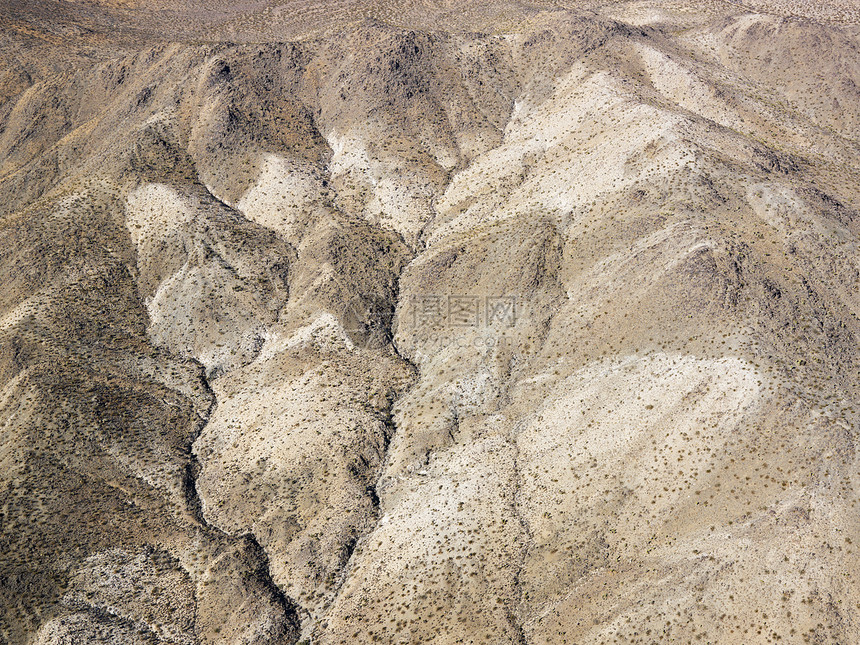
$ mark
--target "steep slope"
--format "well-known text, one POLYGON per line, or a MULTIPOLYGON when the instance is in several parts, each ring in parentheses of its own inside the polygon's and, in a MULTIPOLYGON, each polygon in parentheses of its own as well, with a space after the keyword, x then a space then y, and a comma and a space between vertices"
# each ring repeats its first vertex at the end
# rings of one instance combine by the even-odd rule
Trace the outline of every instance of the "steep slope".
POLYGON ((536 3, 478 3, 461 13, 453 3, 336 3, 326 15, 304 3, 236 5, 165 4, 163 13, 144 19, 134 3, 11 4, 2 47, 14 61, 0 79, 0 236, 0 396, 2 435, 0 634, 9 643, 359 643, 852 642, 860 639, 856 508, 860 309, 858 33, 850 26, 757 14, 726 4, 612 3, 565 9, 536 3), (71 36, 64 54, 46 58, 71 36))

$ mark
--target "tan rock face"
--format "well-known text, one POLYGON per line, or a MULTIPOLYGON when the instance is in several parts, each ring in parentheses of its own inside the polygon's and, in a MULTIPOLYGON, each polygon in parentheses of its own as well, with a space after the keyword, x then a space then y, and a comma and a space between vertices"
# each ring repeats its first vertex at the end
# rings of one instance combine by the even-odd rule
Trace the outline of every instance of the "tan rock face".
POLYGON ((362 643, 857 642, 858 585, 857 454, 860 312, 859 34, 848 4, 757 3, 755 12, 728 3, 358 2, 262 2, 165 3, 151 16, 138 2, 10 3, 0 10, 5 68, 0 71, 0 541, 0 642, 46 645, 85 642, 167 644, 362 643))

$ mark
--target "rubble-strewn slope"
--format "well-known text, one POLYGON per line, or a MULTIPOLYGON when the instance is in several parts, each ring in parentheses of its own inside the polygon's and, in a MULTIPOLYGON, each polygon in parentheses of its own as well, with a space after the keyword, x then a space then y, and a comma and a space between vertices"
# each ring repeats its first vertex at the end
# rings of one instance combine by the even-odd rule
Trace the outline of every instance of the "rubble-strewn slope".
POLYGON ((11 62, 0 75, 0 465, 0 640, 12 643, 365 643, 852 642, 860 639, 856 504, 860 310, 860 123, 858 34, 853 27, 749 12, 728 4, 608 3, 563 9, 534 3, 476 3, 458 17, 459 3, 334 3, 327 15, 306 3, 164 6, 164 13, 141 19, 136 3, 11 4, 0 48, 11 62), (160 39, 154 35, 177 16, 197 16, 160 39))

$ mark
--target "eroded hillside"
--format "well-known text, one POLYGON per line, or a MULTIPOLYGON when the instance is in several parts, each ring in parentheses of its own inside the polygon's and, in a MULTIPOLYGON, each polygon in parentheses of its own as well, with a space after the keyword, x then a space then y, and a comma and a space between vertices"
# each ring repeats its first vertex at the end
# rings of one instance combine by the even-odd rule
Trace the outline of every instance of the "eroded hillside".
POLYGON ((306 3, 167 3, 147 19, 136 2, 8 4, 0 48, 9 64, 0 72, 0 424, 0 640, 12 643, 369 643, 852 642, 860 640, 858 460, 860 293, 860 37, 848 14, 757 13, 729 3, 477 3, 462 11, 452 3, 332 3, 327 12, 306 3))

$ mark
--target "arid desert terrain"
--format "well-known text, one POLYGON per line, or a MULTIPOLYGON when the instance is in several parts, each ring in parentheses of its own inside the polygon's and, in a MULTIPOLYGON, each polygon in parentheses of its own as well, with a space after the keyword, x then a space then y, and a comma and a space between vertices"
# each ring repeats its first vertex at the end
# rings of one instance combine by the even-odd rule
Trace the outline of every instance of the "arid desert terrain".
POLYGON ((677 643, 735 645, 860 643, 860 29, 860 2, 669 0, 330 0, 0 0, 0 643, 12 645, 555 644, 677 643))

